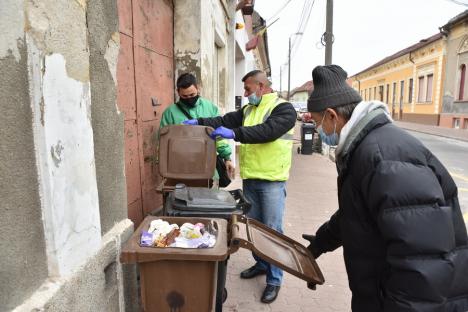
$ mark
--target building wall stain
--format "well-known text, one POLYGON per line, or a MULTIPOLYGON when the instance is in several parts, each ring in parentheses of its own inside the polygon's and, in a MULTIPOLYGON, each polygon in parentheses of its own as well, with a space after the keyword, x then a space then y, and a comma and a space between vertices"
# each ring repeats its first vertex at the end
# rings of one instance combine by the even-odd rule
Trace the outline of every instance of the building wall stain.
POLYGON ((45 0, 27 0, 25 6, 25 29, 32 37, 36 45, 43 53, 48 54, 56 53, 64 55, 66 62, 67 75, 76 80, 83 82, 89 81, 89 51, 85 48, 87 41, 87 30, 85 26, 86 16, 86 12, 83 8, 87 1, 45 0))
POLYGON ((62 145, 61 141, 57 141, 59 142, 55 146, 51 146, 50 153, 55 166, 58 168, 60 164, 62 161, 62 153, 64 149, 63 145, 62 145))

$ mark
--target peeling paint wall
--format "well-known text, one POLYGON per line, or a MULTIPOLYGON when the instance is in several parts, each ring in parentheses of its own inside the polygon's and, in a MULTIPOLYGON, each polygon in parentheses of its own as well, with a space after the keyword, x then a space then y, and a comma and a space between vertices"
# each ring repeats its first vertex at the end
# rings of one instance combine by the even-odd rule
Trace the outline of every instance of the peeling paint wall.
POLYGON ((25 16, 26 30, 33 39, 38 48, 42 53, 47 54, 56 53, 62 55, 66 61, 66 68, 67 76, 81 82, 89 82, 89 52, 87 48, 86 13, 86 1, 71 1, 59 0, 55 1, 47 0, 26 0, 25 5, 26 11, 25 16))
POLYGON ((200 0, 194 0, 189 2, 185 1, 174 1, 174 37, 175 79, 181 74, 187 72, 193 73, 201 83, 203 88, 203 83, 201 80, 201 70, 200 66, 201 62, 200 57, 201 27, 201 11, 200 0))
POLYGON ((20 4, 15 1, 2 1, 0 24, 2 32, 0 43, 0 130, 0 198, 2 199, 0 207, 0 249, 2 254, 0 260, 0 311, 9 311, 34 292, 47 276, 47 261, 45 251, 45 244, 44 231, 42 224, 38 181, 34 147, 32 123, 32 111, 29 103, 28 80, 28 64, 23 27, 23 12, 20 4))
POLYGON ((34 309, 80 311, 89 310, 101 303, 108 311, 125 310, 125 305, 138 306, 133 302, 124 300, 125 293, 135 299, 135 290, 124 286, 123 280, 129 280, 128 285, 135 285, 135 267, 122 268, 118 261, 121 239, 127 239, 134 226, 126 218, 126 193, 123 154, 123 117, 116 106, 116 73, 119 43, 116 1, 56 0, 4 0, 1 5, 0 26, 2 30, 0 45, 0 97, 1 122, 0 151, 0 194, 2 201, 0 212, 0 247, 4 256, 0 258, 0 280, 5 282, 0 286, 0 311, 8 311, 16 307, 21 311, 31 311, 18 307, 30 298, 38 299, 34 309))
POLYGON ((71 274, 99 249, 101 237, 94 157, 93 134, 91 123, 91 102, 89 76, 89 57, 86 18, 86 7, 78 1, 38 1, 30 0, 25 2, 25 28, 29 60, 30 91, 33 111, 33 120, 36 155, 40 181, 41 202, 48 259, 49 276, 65 276, 71 274))
POLYGON ((175 1, 175 18, 174 49, 176 57, 176 79, 181 73, 189 71, 196 74, 201 86, 201 94, 219 106, 221 112, 225 113, 234 109, 234 98, 232 89, 235 69, 234 62, 234 27, 235 5, 233 1, 223 5, 220 0, 211 0, 207 1, 197 0, 188 2, 182 1, 175 1))
POLYGON ((124 116, 117 108, 117 83, 116 78, 117 62, 120 45, 118 29, 118 21, 117 2, 113 0, 89 0, 87 4, 88 8, 87 20, 89 37, 90 58, 91 97, 92 101, 91 112, 94 137, 94 151, 98 186, 101 227, 104 234, 117 222, 127 217, 127 205, 125 176, 124 143, 124 116))

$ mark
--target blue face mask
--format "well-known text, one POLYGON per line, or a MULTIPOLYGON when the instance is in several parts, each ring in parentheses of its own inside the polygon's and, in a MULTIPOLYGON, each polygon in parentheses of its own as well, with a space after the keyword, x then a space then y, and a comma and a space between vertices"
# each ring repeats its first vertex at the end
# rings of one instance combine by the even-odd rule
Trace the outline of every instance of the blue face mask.
POLYGON ((326 134, 323 129, 322 124, 325 117, 326 113, 325 113, 321 123, 318 129, 318 132, 323 143, 324 143, 330 146, 334 146, 338 145, 339 141, 339 137, 336 132, 336 123, 335 121, 334 129, 332 134, 326 134))
POLYGON ((248 96, 249 103, 253 105, 259 105, 261 101, 261 97, 262 96, 258 97, 255 92, 252 93, 252 94, 248 96))

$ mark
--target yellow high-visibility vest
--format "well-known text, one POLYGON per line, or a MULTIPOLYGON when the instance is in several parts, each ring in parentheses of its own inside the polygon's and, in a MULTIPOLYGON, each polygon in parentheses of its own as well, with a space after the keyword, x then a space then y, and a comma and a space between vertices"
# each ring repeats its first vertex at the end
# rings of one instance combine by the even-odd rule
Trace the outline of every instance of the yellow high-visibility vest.
MULTIPOLYGON (((286 181, 289 177, 289 172, 291 165, 294 128, 292 128, 280 138, 272 142, 259 144, 241 144, 240 149, 240 171, 242 179, 258 179, 270 181, 286 181)), ((253 126, 264 123, 277 105, 281 105, 286 102, 279 98, 276 93, 263 94, 260 104, 257 106, 249 104, 244 108, 243 127, 253 126)))

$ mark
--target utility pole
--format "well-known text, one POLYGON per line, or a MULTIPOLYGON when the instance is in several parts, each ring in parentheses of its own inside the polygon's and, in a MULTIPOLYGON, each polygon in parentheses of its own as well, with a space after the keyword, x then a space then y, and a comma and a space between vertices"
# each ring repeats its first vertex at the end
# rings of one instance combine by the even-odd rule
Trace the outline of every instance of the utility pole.
POLYGON ((288 59, 288 86, 287 99, 289 102, 290 98, 290 93, 291 69, 291 38, 296 35, 300 35, 304 34, 299 32, 292 34, 289 38, 289 42, 288 59))
POLYGON ((282 96, 282 67, 284 66, 280 65, 280 93, 282 96))
POLYGON ((324 38, 325 40, 325 65, 331 65, 332 63, 332 47, 334 39, 333 34, 333 0, 327 0, 326 15, 326 30, 324 38))

